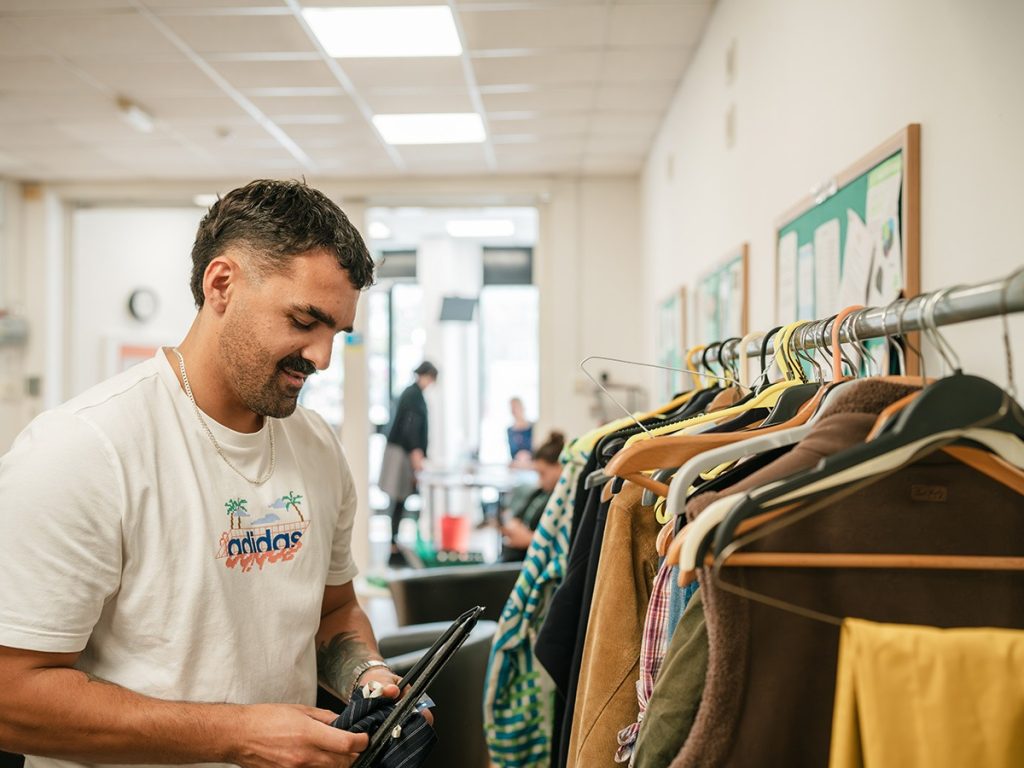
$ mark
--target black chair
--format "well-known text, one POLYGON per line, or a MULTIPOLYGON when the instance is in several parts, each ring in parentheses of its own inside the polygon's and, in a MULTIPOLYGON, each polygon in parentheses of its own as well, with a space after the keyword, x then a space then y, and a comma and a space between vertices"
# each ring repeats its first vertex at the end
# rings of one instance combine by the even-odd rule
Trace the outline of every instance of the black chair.
MULTIPOLYGON (((439 740, 424 764, 424 768, 489 768, 489 758, 484 737, 482 703, 487 663, 491 642, 498 625, 491 621, 479 621, 464 644, 430 686, 427 692, 436 704, 434 725, 439 740)), ((396 674, 405 674, 449 625, 449 620, 435 623, 403 627, 378 639, 380 650, 396 674)), ((321 688, 316 705, 337 712, 345 705, 321 688)))
POLYGON ((522 564, 517 562, 488 565, 471 565, 396 571, 388 584, 394 602, 399 626, 403 626, 452 621, 470 607, 478 605, 487 608, 481 618, 490 621, 497 621, 519 574, 522 564))

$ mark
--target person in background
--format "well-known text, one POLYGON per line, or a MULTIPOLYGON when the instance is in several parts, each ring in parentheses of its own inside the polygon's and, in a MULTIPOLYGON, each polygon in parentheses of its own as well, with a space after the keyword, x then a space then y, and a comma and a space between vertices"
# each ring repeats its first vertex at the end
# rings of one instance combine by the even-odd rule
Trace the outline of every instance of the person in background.
POLYGON ((423 392, 438 379, 438 370, 431 362, 423 361, 414 371, 416 378, 402 393, 398 401, 382 460, 378 486, 390 497, 392 504, 392 551, 390 565, 404 565, 404 559, 398 550, 396 542, 400 522, 405 514, 405 501, 416 489, 416 475, 423 470, 428 441, 428 411, 423 392))
POLYGON ((513 418, 513 424, 507 429, 507 435, 512 466, 524 467, 529 466, 532 456, 533 424, 526 419, 523 402, 519 397, 513 397, 510 401, 510 408, 513 418))
POLYGON ((549 497, 557 485, 562 469, 560 458, 565 442, 563 433, 552 431, 547 440, 533 452, 533 469, 539 474, 537 487, 523 486, 514 491, 506 512, 506 518, 502 528, 504 544, 501 555, 502 562, 523 561, 549 497))

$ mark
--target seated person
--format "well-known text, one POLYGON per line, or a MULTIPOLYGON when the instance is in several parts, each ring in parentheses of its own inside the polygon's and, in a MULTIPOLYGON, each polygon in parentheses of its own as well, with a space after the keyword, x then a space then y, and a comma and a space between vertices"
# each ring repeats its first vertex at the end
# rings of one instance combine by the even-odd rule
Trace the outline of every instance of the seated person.
POLYGON ((557 485, 562 468, 559 458, 565 443, 564 435, 558 432, 551 432, 546 442, 533 451, 533 469, 538 473, 538 487, 522 486, 514 491, 510 502, 503 515, 502 531, 504 543, 501 555, 502 562, 520 561, 524 558, 549 497, 557 485))

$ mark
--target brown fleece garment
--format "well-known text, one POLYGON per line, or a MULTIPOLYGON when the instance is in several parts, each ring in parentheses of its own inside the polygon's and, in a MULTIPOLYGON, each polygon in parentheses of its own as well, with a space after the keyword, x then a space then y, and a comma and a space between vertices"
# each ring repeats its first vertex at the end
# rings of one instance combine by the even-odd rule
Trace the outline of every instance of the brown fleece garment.
POLYGON ((627 482, 611 503, 601 546, 601 551, 577 691, 567 765, 571 768, 616 768, 617 733, 624 725, 637 720, 638 706, 635 684, 638 678, 641 637, 658 561, 656 538, 660 528, 652 507, 641 507, 642 488, 627 482))
MULTIPOLYGON (((704 691, 694 726, 670 768, 779 765, 819 767, 827 764, 838 648, 839 628, 736 596, 715 586, 706 567, 700 573, 709 645, 709 659, 704 691)), ((802 551, 1017 554, 1024 534, 1020 495, 941 453, 932 453, 917 463, 824 505, 821 511, 747 546, 747 551, 802 551)), ((949 626, 996 626, 1024 628, 1024 576, 1018 573, 850 569, 728 568, 722 577, 750 590, 834 616, 856 616, 874 621, 949 626)), ((857 408, 881 409, 912 390, 904 386, 869 380, 841 391, 806 439, 772 468, 803 448, 808 455, 827 455, 843 443, 863 441, 875 418, 857 408)), ((731 490, 776 479, 768 466, 731 490)), ((714 498, 696 497, 686 510, 691 519, 714 498)))

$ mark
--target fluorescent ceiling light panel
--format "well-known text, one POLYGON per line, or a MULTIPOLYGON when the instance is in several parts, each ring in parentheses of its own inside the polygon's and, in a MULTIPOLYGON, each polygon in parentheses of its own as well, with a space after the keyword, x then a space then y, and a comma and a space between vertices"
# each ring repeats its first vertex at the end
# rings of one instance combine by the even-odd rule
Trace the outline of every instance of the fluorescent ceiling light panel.
POLYGON ((310 8, 302 10, 304 18, 328 54, 337 58, 371 58, 459 56, 462 52, 462 47, 450 8, 446 6, 396 6, 392 7, 364 7, 310 8))
POLYGON ((377 240, 385 240, 391 238, 391 232, 387 225, 379 221, 374 221, 369 224, 368 232, 370 239, 377 240))
POLYGON ((471 237, 476 238, 499 237, 511 237, 515 232, 515 225, 513 221, 505 219, 481 219, 477 220, 451 220, 446 223, 446 230, 451 237, 471 237))
POLYGON ((373 117, 374 124, 386 142, 395 145, 479 143, 485 141, 485 131, 481 117, 475 113, 435 113, 431 114, 401 114, 377 115, 373 117))

